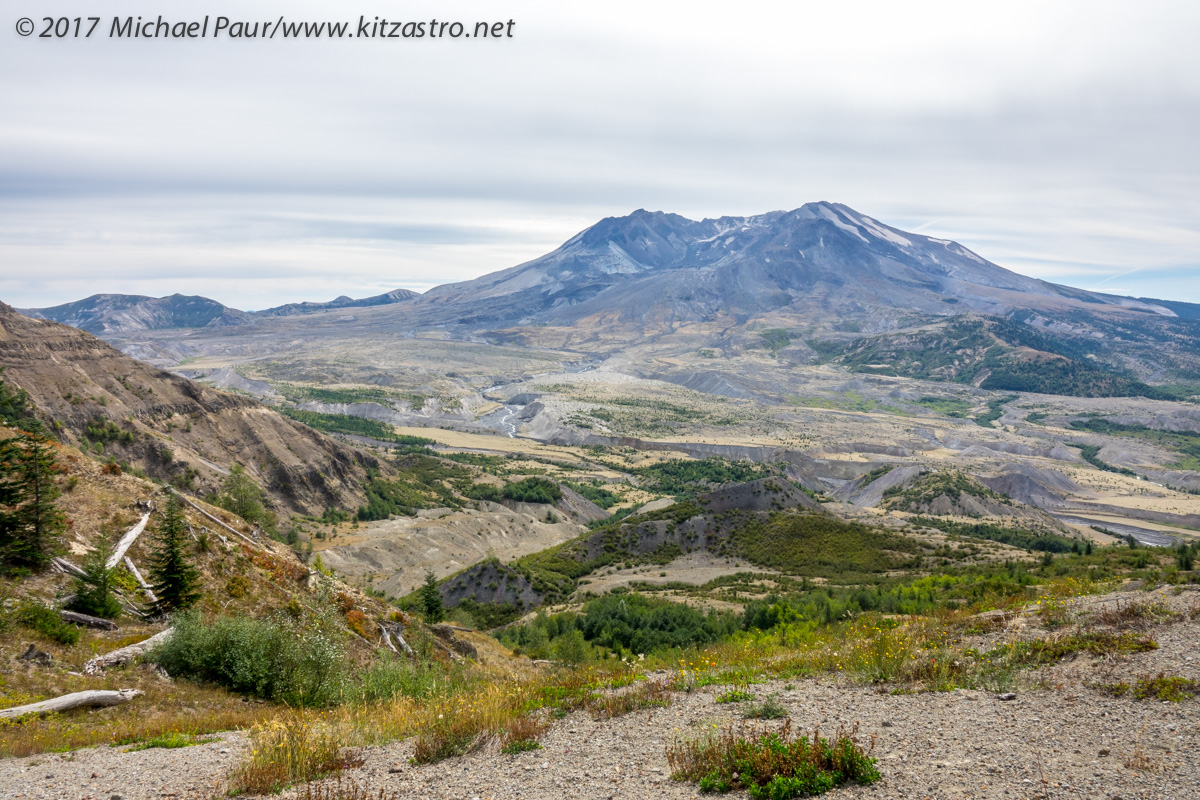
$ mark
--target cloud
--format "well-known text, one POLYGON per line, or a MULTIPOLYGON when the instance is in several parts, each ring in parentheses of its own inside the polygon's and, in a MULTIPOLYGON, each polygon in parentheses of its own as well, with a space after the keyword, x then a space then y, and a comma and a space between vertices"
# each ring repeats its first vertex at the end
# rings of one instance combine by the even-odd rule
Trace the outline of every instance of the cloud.
MULTIPOLYGON (((502 4, 476 2, 365 6, 349 15, 324 2, 243 2, 237 16, 321 20, 394 15, 517 20, 512 41, 53 41, 19 40, 0 55, 0 296, 19 305, 48 305, 99 291, 197 291, 241 307, 256 306, 465 279, 540 255, 599 218, 648 206, 696 217, 755 213, 820 199, 839 200, 895 226, 961 241, 1000 265, 1081 286, 1162 287, 1166 275, 1200 299, 1195 267, 1200 243, 1200 52, 1191 40, 1200 20, 1200 8, 1172 2, 1008 3, 1002 9, 962 3, 740 4, 554 4, 524 1, 502 4)), ((120 14, 190 14, 175 7, 129 1, 120 14)))

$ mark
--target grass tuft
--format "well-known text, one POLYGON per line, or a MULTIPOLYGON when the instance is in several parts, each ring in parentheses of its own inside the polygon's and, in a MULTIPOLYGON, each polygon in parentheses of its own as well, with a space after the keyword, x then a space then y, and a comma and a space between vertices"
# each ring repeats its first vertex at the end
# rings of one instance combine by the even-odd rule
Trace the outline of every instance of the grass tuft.
POLYGON ((231 794, 264 794, 275 793, 290 785, 335 774, 345 769, 361 765, 362 759, 353 751, 343 752, 347 745, 344 728, 314 721, 300 713, 293 712, 267 722, 250 733, 253 749, 250 758, 235 771, 231 778, 231 794))
POLYGON ((868 755, 874 744, 865 751, 855 740, 857 728, 847 731, 840 729, 832 742, 813 732, 811 737, 793 734, 789 720, 776 730, 727 726, 719 732, 688 740, 677 740, 668 746, 667 757, 675 780, 697 782, 701 791, 724 792, 745 788, 752 800, 788 800, 793 797, 821 794, 850 781, 865 785, 879 780, 875 759, 868 755))
POLYGON ((771 720, 784 719, 790 717, 790 713, 786 706, 780 701, 777 694, 772 694, 761 702, 749 705, 745 711, 745 717, 749 719, 758 719, 771 720))
POLYGON ((1193 698, 1200 693, 1200 681, 1174 676, 1168 676, 1161 671, 1157 676, 1143 676, 1132 685, 1125 683, 1105 684, 1097 687, 1117 697, 1129 696, 1137 700, 1153 700, 1179 702, 1193 698))
POLYGON ((176 731, 172 731, 157 735, 149 739, 135 744, 125 752, 133 752, 155 748, 172 749, 204 744, 218 741, 218 737, 207 737, 197 736, 191 733, 176 731))

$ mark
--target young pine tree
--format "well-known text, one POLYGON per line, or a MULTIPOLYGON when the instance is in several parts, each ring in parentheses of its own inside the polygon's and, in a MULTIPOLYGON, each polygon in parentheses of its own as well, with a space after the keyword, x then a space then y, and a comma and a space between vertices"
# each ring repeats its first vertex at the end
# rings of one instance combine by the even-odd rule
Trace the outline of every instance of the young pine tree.
POLYGON ((162 511, 163 516, 157 527, 156 535, 149 558, 149 583, 159 599, 153 610, 157 613, 167 613, 184 609, 194 604, 201 594, 198 590, 199 574, 195 567, 190 564, 185 554, 187 528, 180 502, 174 495, 170 495, 162 511))
POLYGON ((106 567, 106 563, 111 551, 108 540, 102 540, 85 561, 83 567, 85 576, 75 578, 74 592, 76 596, 68 608, 84 614, 113 620, 123 610, 113 594, 113 570, 106 567))
POLYGON ((45 567, 58 548, 61 535, 65 528, 65 517, 55 504, 60 492, 54 480, 64 471, 58 462, 54 444, 37 429, 0 442, 0 568, 9 571, 35 571, 45 567))
POLYGON ((442 621, 444 617, 444 607, 442 598, 437 585, 437 581, 432 571, 427 571, 423 585, 419 588, 419 597, 427 622, 432 624, 442 621))

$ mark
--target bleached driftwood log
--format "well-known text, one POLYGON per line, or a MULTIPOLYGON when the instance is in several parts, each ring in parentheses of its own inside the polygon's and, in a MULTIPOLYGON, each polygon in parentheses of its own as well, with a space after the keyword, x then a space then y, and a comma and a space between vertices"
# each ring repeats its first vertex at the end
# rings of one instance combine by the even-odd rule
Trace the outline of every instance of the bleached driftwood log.
POLYGON ((259 546, 257 542, 233 528, 218 518, 206 511, 187 497, 172 488, 168 487, 169 491, 190 507, 211 521, 254 546, 259 546))
POLYGON ((91 628, 111 631, 115 631, 119 630, 118 626, 110 620, 100 618, 76 612, 64 610, 59 610, 59 616, 66 622, 91 628))
POLYGON ((405 654, 411 657, 415 657, 415 653, 402 636, 400 625, 390 629, 380 623, 381 639, 391 649, 399 655, 401 651, 397 649, 396 643, 402 648, 405 654))
POLYGON ((126 567, 134 577, 151 603, 158 604, 158 599, 150 586, 143 577, 132 561, 129 557, 125 557, 124 562, 126 567))
POLYGON ((61 573, 73 575, 79 577, 87 577, 87 574, 79 567, 60 557, 55 557, 50 560, 52 568, 61 573))
POLYGON ((12 719, 33 714, 40 715, 84 707, 94 708, 118 705, 129 701, 144 693, 139 690, 131 689, 121 690, 91 690, 72 693, 48 700, 7 709, 0 710, 0 719, 12 719))
POLYGON ((105 565, 106 569, 113 569, 122 559, 130 547, 144 530, 150 517, 150 513, 148 511, 136 525, 123 535, 106 561, 105 565))
POLYGON ((86 675, 95 675, 109 668, 128 664, 135 658, 143 654, 158 644, 166 640, 173 632, 173 627, 167 629, 141 642, 124 647, 106 654, 97 656, 85 663, 83 670, 86 675))

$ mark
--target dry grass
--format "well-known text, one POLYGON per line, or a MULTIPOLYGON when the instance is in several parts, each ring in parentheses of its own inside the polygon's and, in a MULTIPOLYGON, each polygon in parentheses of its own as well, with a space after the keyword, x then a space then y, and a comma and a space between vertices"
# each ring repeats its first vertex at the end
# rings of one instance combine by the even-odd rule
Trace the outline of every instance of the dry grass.
POLYGON ((355 783, 344 784, 339 774, 336 783, 306 784, 304 794, 300 796, 298 800, 397 800, 397 796, 393 794, 388 794, 381 788, 376 795, 372 793, 367 789, 355 783))
POLYGON ((265 794, 277 792, 290 785, 337 773, 344 769, 361 765, 362 760, 356 752, 347 750, 347 730, 340 725, 325 723, 308 714, 292 712, 267 721, 251 732, 253 750, 249 758, 230 777, 231 794, 265 794))
POLYGON ((1137 599, 1125 601, 1119 598, 1114 605, 1105 605, 1092 616, 1096 623, 1121 630, 1130 629, 1143 629, 1152 625, 1167 622, 1175 618, 1176 614, 1167 606, 1166 602, 1160 599, 1151 601, 1137 599))
POLYGON ((527 715, 514 718, 508 723, 501 736, 501 753, 515 753, 540 748, 540 740, 550 728, 550 724, 543 719, 532 715, 527 715))
POLYGON ((98 678, 75 677, 62 672, 31 667, 20 667, 0 677, 0 698, 3 706, 10 707, 87 689, 138 688, 146 694, 124 705, 98 710, 79 710, 37 718, 0 722, 0 757, 19 757, 45 752, 57 752, 92 746, 142 742, 173 734, 201 735, 248 728, 278 713, 278 709, 257 703, 249 704, 223 690, 197 686, 186 682, 165 682, 148 670, 136 669, 124 670, 98 678))
POLYGON ((645 681, 626 691, 605 693, 591 697, 586 701, 585 705, 595 718, 602 719, 610 719, 643 709, 669 706, 671 702, 671 687, 666 681, 645 681))

